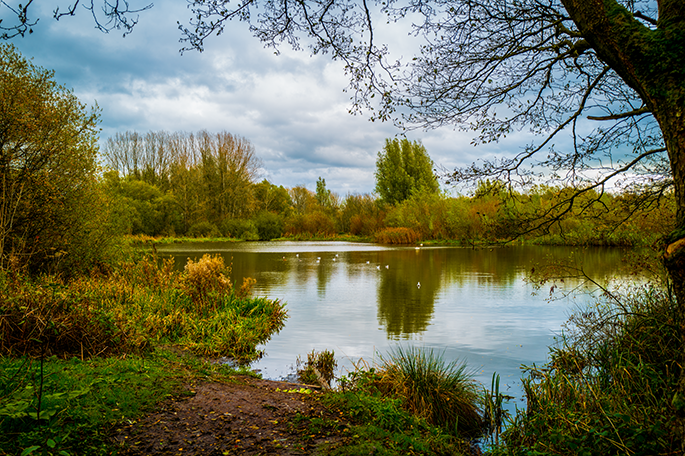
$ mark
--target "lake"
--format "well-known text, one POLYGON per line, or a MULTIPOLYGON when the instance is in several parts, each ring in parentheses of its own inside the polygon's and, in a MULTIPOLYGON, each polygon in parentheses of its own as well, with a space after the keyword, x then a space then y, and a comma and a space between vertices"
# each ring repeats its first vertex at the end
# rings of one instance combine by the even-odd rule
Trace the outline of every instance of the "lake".
POLYGON ((285 327, 264 346, 265 356, 253 365, 266 379, 282 379, 294 373, 298 355, 303 359, 313 350, 334 350, 339 364, 339 374, 347 372, 361 360, 371 365, 394 346, 410 344, 435 349, 448 360, 466 360, 477 381, 489 387, 493 372, 501 376, 501 391, 521 399, 521 365, 544 364, 549 350, 573 310, 592 301, 585 288, 578 280, 564 280, 550 297, 550 283, 538 292, 525 280, 530 269, 553 260, 570 259, 594 279, 601 282, 607 278, 621 278, 620 269, 625 251, 621 249, 519 246, 474 249, 466 248, 422 246, 395 246, 342 242, 245 242, 241 243, 181 243, 157 246, 160 257, 174 256, 180 269, 188 258, 197 259, 206 253, 221 254, 232 267, 232 279, 241 283, 244 276, 256 278, 254 294, 287 302, 288 317, 285 327), (562 296, 577 289, 570 297, 562 296))

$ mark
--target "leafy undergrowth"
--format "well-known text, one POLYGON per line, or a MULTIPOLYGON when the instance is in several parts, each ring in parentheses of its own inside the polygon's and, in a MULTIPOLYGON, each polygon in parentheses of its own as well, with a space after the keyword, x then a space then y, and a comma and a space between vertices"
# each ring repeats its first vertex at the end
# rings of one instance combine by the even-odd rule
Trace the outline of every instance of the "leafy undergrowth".
POLYGON ((126 356, 91 359, 84 361, 77 358, 63 359, 52 357, 42 361, 25 357, 19 358, 0 357, 0 455, 58 454, 65 455, 85 454, 92 455, 105 455, 111 452, 110 429, 118 423, 133 419, 155 408, 158 403, 182 390, 181 386, 188 378, 209 377, 221 379, 233 373, 227 366, 205 364, 192 357, 184 356, 167 349, 159 349, 144 356, 126 356))

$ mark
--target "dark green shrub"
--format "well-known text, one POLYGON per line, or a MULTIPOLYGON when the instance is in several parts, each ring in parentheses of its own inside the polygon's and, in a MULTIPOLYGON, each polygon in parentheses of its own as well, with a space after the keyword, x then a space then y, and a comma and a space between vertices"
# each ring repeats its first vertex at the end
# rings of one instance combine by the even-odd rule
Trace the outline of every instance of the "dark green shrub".
POLYGON ((253 221, 244 219, 232 219, 226 218, 221 224, 221 231, 224 236, 229 237, 247 240, 258 240, 259 236, 258 229, 253 221))
POLYGON ((258 214, 254 221, 260 240, 269 240, 281 237, 283 233, 283 220, 280 215, 270 212, 265 211, 258 214))
POLYGON ((217 227, 213 223, 206 221, 202 221, 194 224, 189 228, 187 234, 188 236, 197 238, 202 237, 220 237, 221 234, 217 227))

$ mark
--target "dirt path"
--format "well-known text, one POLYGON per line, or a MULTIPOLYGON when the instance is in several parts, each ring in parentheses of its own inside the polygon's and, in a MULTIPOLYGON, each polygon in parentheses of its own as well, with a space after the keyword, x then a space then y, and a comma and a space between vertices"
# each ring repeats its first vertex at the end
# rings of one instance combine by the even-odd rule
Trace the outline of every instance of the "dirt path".
POLYGON ((256 379, 249 377, 236 377, 234 383, 214 383, 200 382, 189 386, 190 396, 179 398, 164 404, 160 411, 116 430, 115 439, 124 447, 120 454, 129 455, 291 455, 312 454, 318 445, 340 443, 344 432, 333 435, 314 433, 308 427, 308 420, 301 420, 301 416, 335 419, 334 414, 323 407, 313 396, 320 394, 314 391, 309 394, 301 393, 302 385, 256 379))

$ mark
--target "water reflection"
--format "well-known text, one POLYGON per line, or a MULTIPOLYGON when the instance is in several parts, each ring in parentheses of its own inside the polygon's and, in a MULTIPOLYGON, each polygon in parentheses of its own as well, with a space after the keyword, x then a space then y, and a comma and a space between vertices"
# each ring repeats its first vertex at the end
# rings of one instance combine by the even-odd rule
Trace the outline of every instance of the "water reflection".
POLYGON ((410 339, 412 335, 426 331, 433 316, 435 298, 441 286, 443 262, 432 260, 438 251, 433 250, 400 251, 387 260, 392 264, 392 268, 387 267, 382 275, 378 287, 378 321, 385 329, 389 338, 394 340, 405 339, 410 339))
MULTIPOLYGON (((289 315, 285 328, 265 346, 267 356, 256 365, 266 378, 277 378, 287 374, 298 355, 304 355, 312 350, 334 349, 345 369, 361 357, 369 361, 398 343, 412 343, 443 351, 448 359, 466 359, 477 372, 477 378, 486 384, 495 370, 510 387, 520 378, 519 365, 545 362, 548 347, 575 305, 586 302, 587 296, 549 303, 545 292, 533 297, 533 288, 524 281, 527 271, 544 262, 569 258, 596 280, 619 275, 623 251, 616 249, 588 248, 512 247, 474 250, 462 248, 425 247, 388 247, 376 245, 335 242, 319 243, 276 242, 268 243, 174 244, 157 248, 161 256, 175 256, 177 268, 182 268, 188 258, 197 259, 205 253, 220 254, 233 265, 232 279, 241 283, 243 277, 257 278, 255 294, 285 301, 289 315)), ((578 282, 568 281, 563 285, 569 290, 577 286, 578 282)))

